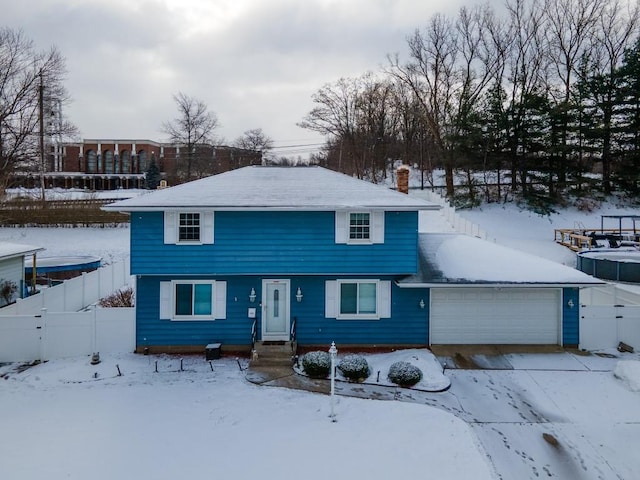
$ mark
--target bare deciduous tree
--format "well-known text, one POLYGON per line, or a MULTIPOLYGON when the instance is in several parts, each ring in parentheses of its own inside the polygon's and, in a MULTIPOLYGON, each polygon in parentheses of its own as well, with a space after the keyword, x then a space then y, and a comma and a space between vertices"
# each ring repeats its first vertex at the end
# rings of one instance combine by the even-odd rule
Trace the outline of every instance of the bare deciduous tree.
POLYGON ((174 120, 163 123, 161 130, 168 135, 171 142, 181 147, 181 153, 186 153, 187 160, 186 181, 190 180, 192 176, 192 169, 198 158, 200 147, 205 145, 209 146, 215 142, 214 131, 220 126, 215 113, 208 111, 207 105, 202 101, 180 92, 173 97, 178 109, 178 115, 174 120))
POLYGON ((548 58, 560 83, 558 94, 554 95, 555 89, 549 89, 549 93, 554 97, 557 117, 559 122, 557 146, 552 145, 551 168, 557 174, 557 180, 561 187, 566 183, 567 158, 569 137, 569 122, 568 115, 569 103, 572 93, 573 79, 577 74, 581 59, 588 55, 594 43, 594 35, 598 20, 603 14, 603 9, 608 0, 546 0, 544 9, 547 26, 547 46, 549 50, 548 58))
POLYGON ((261 128, 246 130, 242 136, 238 137, 234 142, 234 146, 241 149, 257 151, 262 153, 263 158, 265 158, 273 148, 273 140, 263 132, 261 128))
POLYGON ((456 20, 437 14, 433 16, 424 32, 416 31, 408 41, 410 61, 403 65, 397 57, 391 59, 390 74, 411 88, 419 102, 435 156, 444 164, 447 195, 453 195, 456 156, 455 139, 465 136, 470 125, 471 117, 487 87, 500 65, 500 57, 494 46, 488 22, 493 22, 492 14, 487 6, 472 9, 462 8, 456 20))
POLYGON ((54 48, 44 52, 38 52, 30 39, 26 38, 22 31, 5 28, 0 28, 0 189, 4 190, 11 175, 18 169, 29 169, 38 171, 42 174, 48 168, 46 150, 54 141, 77 135, 77 128, 61 116, 62 106, 70 100, 63 83, 66 72, 65 61, 62 55, 54 48))

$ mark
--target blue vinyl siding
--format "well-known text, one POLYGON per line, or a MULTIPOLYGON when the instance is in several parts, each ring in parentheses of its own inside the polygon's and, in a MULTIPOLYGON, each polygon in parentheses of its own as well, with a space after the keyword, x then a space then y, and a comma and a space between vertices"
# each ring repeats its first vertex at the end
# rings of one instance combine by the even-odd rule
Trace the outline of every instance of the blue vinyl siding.
POLYGON ((579 310, 580 306, 579 297, 579 290, 576 288, 564 288, 562 294, 562 321, 563 327, 562 329, 563 345, 579 345, 579 310), (573 307, 568 305, 570 300, 573 303, 573 307))
MULTIPOLYGON (((341 320, 325 318, 325 280, 336 280, 336 277, 290 277, 291 285, 291 320, 297 317, 297 339, 300 345, 328 345, 334 340, 337 344, 362 345, 390 345, 399 344, 428 345, 428 308, 429 302, 427 289, 399 289, 392 282, 392 317, 378 320, 341 320), (303 299, 300 303, 295 300, 295 293, 298 287, 303 291, 303 299), (427 306, 422 310, 418 304, 422 298, 427 306)), ((169 277, 142 277, 138 279, 137 326, 137 347, 171 345, 203 345, 213 342, 219 342, 225 345, 249 345, 252 319, 248 318, 248 308, 257 307, 258 332, 261 331, 261 310, 260 306, 262 279, 275 277, 239 276, 235 277, 215 277, 227 282, 227 318, 213 321, 172 321, 159 319, 159 299, 160 281, 169 281, 169 277), (257 298, 256 303, 250 303, 249 296, 252 287, 256 290, 257 298)), ((211 277, 189 277, 191 280, 211 277)))
MULTIPOLYGON (((160 281, 171 281, 170 277, 140 277, 137 281, 136 308, 136 341, 138 348, 150 345, 205 345, 209 343, 223 343, 229 345, 250 345, 250 331, 253 320, 248 318, 247 311, 248 306, 257 306, 258 302, 250 304, 248 298, 249 291, 256 283, 249 277, 240 277, 231 282, 227 282, 227 306, 226 319, 187 321, 173 321, 164 319, 160 320, 160 281)), ((200 280, 206 277, 189 276, 189 280, 200 280)), ((226 280, 217 277, 216 280, 226 280)))
POLYGON ((215 243, 210 245, 168 245, 163 243, 163 212, 131 213, 131 273, 141 275, 264 275, 283 276, 295 274, 360 274, 395 275, 416 273, 417 269, 417 238, 418 212, 385 212, 385 240, 383 244, 363 245, 336 244, 334 212, 223 212, 215 212, 215 243))

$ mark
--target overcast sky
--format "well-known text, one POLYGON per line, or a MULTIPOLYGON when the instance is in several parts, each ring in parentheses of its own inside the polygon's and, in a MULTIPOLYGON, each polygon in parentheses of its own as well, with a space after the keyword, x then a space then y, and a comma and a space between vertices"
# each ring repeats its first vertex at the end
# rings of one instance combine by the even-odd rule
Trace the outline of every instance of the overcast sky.
MULTIPOLYGON (((230 143, 248 129, 260 128, 280 146, 320 143, 323 137, 295 126, 313 107, 312 96, 319 88, 342 77, 356 77, 368 71, 378 71, 390 53, 406 54, 406 38, 417 28, 423 28, 431 15, 437 12, 455 14, 461 5, 474 5, 475 0, 13 0, 0 0, 0 18, 3 26, 23 30, 41 51, 55 45, 67 60, 68 77, 66 84, 73 101, 65 113, 79 127, 82 138, 167 140, 160 130, 162 123, 175 117, 177 112, 172 95, 181 92, 205 102, 217 115, 221 125, 216 133, 230 143)), ((289 148, 278 153, 307 153, 307 149, 289 148)))

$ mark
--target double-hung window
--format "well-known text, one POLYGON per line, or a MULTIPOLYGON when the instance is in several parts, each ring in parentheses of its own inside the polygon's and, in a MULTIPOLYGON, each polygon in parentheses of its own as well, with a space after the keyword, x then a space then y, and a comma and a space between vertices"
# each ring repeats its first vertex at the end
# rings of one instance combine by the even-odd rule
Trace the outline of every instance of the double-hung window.
POLYGON ((340 244, 362 245, 379 244, 384 243, 385 235, 385 212, 381 210, 361 211, 351 211, 339 210, 335 212, 335 243, 340 244))
POLYGON ((204 211, 200 212, 194 211, 164 211, 164 244, 171 244, 196 245, 214 244, 214 211, 204 211))
POLYGON ((160 282, 160 318, 172 320, 210 320, 226 318, 226 282, 213 280, 174 280, 160 282))
POLYGON ((377 316, 377 282, 373 281, 355 281, 351 282, 345 281, 339 281, 339 294, 340 298, 339 307, 339 316, 377 316))
POLYGON ((211 318, 213 311, 213 294, 214 284, 210 282, 201 283, 185 282, 180 282, 176 281, 174 284, 174 318, 211 318))
POLYGON ((387 280, 369 279, 340 279, 326 281, 325 304, 325 314, 327 318, 363 320, 374 320, 391 317, 391 282, 387 280))
POLYGON ((178 242, 199 242, 201 237, 200 234, 200 213, 179 213, 178 238, 178 242))
POLYGON ((349 213, 349 241, 369 241, 370 239, 371 228, 370 213, 349 213))

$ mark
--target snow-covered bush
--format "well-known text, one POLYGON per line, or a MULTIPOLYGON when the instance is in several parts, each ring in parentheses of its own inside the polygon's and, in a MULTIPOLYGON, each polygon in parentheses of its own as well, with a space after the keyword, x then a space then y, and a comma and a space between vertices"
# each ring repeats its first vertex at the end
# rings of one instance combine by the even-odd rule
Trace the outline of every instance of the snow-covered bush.
POLYGON ((400 361, 392 364, 389 369, 388 378, 393 383, 403 386, 410 386, 414 385, 422 379, 422 371, 417 367, 408 362, 400 361))
POLYGON ((305 354, 302 359, 303 371, 312 377, 321 378, 325 377, 330 373, 331 367, 331 361, 330 354, 325 351, 313 351, 305 354))
POLYGON ((367 378, 370 373, 370 369, 366 359, 362 355, 350 354, 341 359, 337 367, 346 379, 357 381, 361 381, 367 378))

